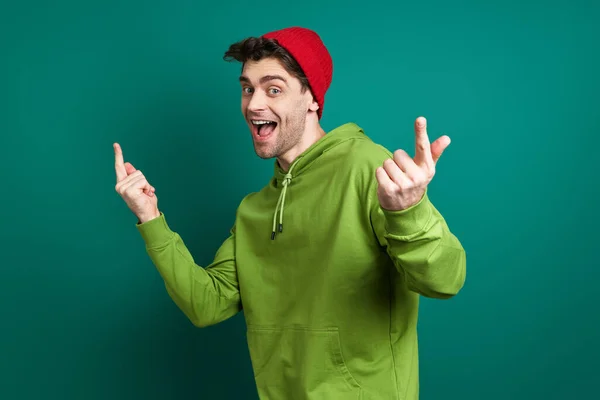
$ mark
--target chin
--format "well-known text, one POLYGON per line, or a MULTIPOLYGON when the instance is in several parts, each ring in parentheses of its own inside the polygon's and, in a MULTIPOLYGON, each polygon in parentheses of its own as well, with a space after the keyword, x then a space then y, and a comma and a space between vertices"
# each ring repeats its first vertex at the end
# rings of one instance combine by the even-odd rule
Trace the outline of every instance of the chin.
POLYGON ((277 157, 277 144, 276 146, 278 132, 274 132, 267 138, 258 138, 253 131, 252 143, 253 141, 254 150, 257 156, 263 159, 269 159, 277 157))
POLYGON ((259 158, 264 159, 271 159, 277 156, 276 155, 271 149, 262 148, 261 146, 256 146, 255 144, 254 149, 256 154, 259 158))

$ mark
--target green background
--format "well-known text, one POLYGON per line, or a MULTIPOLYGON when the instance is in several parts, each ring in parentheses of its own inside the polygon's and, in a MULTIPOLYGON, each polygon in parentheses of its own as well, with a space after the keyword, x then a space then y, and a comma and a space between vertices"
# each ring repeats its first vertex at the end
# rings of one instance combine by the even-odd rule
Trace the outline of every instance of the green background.
POLYGON ((235 209, 244 195, 265 185, 272 172, 272 161, 256 158, 240 110, 239 65, 221 61, 230 42, 293 24, 318 30, 334 58, 334 77, 324 108, 323 126, 327 131, 349 120, 360 124, 373 139, 391 149, 414 149, 413 120, 421 114, 428 118, 431 139, 446 133, 454 140, 441 159, 429 193, 468 252, 468 279, 462 292, 451 301, 422 300, 420 325, 421 399, 585 399, 597 392, 600 322, 597 306, 599 273, 598 151, 600 128, 599 2, 590 1, 493 1, 350 2, 342 1, 275 3, 174 1, 101 1, 4 2, 0 9, 0 102, 1 166, 0 399, 256 399, 246 344, 243 314, 204 330, 193 327, 170 300, 134 226, 136 219, 115 191, 113 141, 121 143, 126 159, 142 170, 156 188, 160 206, 172 228, 180 233, 200 266, 209 263, 233 222, 235 209))

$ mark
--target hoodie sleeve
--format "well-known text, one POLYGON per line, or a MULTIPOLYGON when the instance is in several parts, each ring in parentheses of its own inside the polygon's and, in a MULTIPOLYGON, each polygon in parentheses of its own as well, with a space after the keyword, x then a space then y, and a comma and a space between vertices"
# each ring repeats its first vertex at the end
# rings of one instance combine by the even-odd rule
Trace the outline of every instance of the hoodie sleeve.
POLYGON ((213 262, 204 268, 196 264, 193 258, 179 234, 171 230, 166 221, 165 216, 162 212, 159 217, 141 224, 137 222, 136 226, 144 241, 147 252, 164 281, 167 293, 194 325, 198 327, 204 327, 216 324, 233 316, 242 309, 237 276, 235 254, 235 227, 231 229, 230 236, 225 240, 216 253, 213 262))
POLYGON ((384 160, 393 155, 386 150, 384 158, 379 158, 376 165, 372 165, 372 182, 369 186, 370 217, 373 228, 379 242, 387 251, 398 271, 404 274, 409 289, 426 297, 444 299, 449 298, 458 293, 464 284, 466 275, 466 252, 457 237, 453 234, 444 218, 431 202, 427 191, 418 203, 407 209, 399 211, 389 211, 381 208, 377 194, 378 183, 375 174, 375 170, 384 160))

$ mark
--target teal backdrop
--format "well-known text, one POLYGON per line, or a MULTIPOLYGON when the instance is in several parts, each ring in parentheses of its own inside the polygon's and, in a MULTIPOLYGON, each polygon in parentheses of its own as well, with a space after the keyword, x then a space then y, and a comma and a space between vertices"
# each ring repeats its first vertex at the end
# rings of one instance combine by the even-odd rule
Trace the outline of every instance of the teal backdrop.
POLYGON ((221 57, 231 42, 286 26, 301 25, 317 30, 334 56, 334 77, 324 108, 323 127, 328 130, 348 121, 359 123, 374 140, 393 150, 400 147, 414 154, 413 120, 420 115, 428 117, 431 140, 448 133, 453 142, 440 160, 429 194, 467 250, 468 273, 465 288, 449 301, 423 299, 419 327, 422 400, 579 399, 597 395, 600 319, 597 304, 600 276, 597 166, 600 128, 600 3, 591 1, 451 1, 387 2, 310 1, 286 3, 112 0, 72 1, 3 2, 0 8, 0 124, 1 146, 0 399, 256 399, 242 313, 208 329, 196 329, 172 303, 135 227, 135 218, 115 190, 113 141, 121 143, 126 159, 142 170, 156 188, 160 207, 201 266, 208 264, 233 223, 236 206, 248 192, 259 190, 271 176, 273 161, 256 158, 240 110, 239 65, 225 63, 221 57))

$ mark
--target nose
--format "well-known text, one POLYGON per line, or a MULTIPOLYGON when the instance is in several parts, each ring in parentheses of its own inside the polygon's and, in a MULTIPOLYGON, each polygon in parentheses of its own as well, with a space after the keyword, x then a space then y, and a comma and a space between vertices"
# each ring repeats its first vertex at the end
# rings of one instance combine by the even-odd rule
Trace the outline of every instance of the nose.
POLYGON ((260 91, 255 91, 251 96, 248 105, 248 111, 253 112, 259 112, 267 110, 267 105, 266 96, 260 91))

